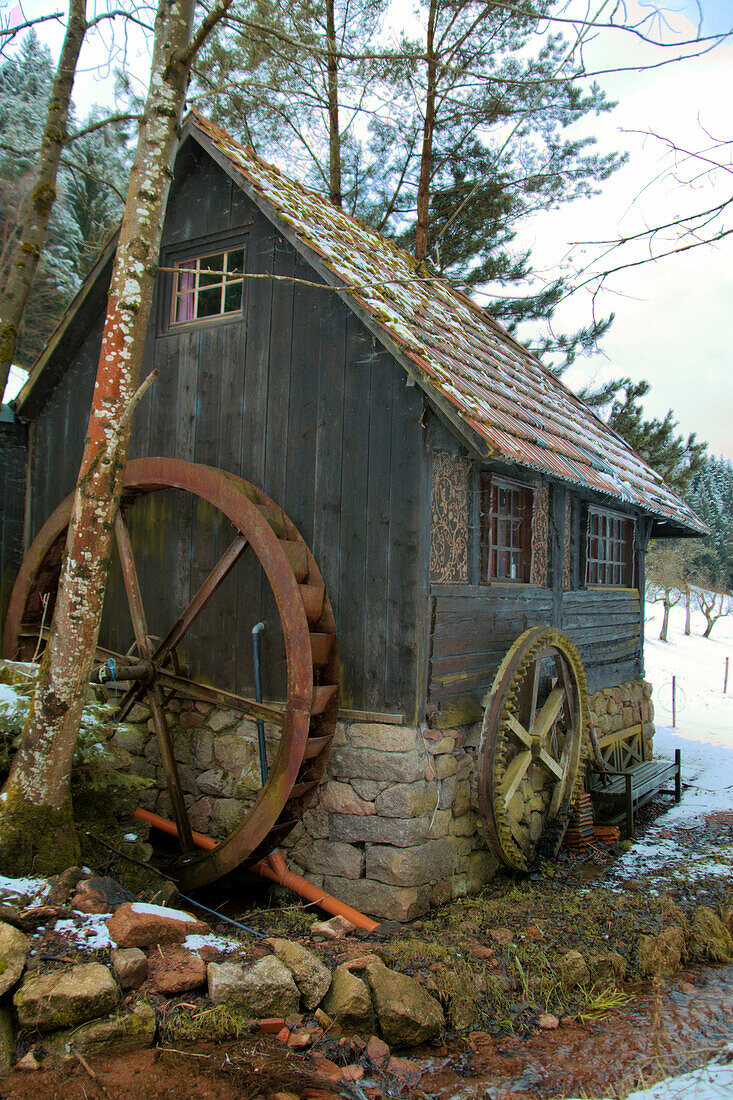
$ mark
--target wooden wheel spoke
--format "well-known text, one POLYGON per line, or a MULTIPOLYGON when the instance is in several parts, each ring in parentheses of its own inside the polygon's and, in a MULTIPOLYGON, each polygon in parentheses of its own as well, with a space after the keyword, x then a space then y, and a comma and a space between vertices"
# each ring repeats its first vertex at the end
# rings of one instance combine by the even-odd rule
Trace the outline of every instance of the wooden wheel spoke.
POLYGON ((528 750, 519 753, 515 756, 507 768, 505 773, 503 794, 505 806, 507 806, 516 792, 532 761, 532 753, 528 750))
POLYGON ((217 706, 235 709, 248 716, 283 726, 286 719, 286 711, 284 707, 257 702, 253 699, 194 681, 159 668, 156 673, 156 681, 164 688, 173 689, 178 694, 217 706))
MULTIPOLYGON (((157 740, 181 845, 185 853, 192 852, 194 847, 191 828, 172 744, 163 708, 155 687, 148 687, 145 692, 150 707, 157 740)), ((146 618, 128 530, 121 509, 115 519, 115 533, 123 576, 138 652, 142 658, 149 659, 151 647, 149 642, 146 618)))
POLYGON ((532 740, 530 735, 513 714, 509 714, 507 718, 508 725, 511 731, 514 735, 527 749, 531 749, 532 740))
MULTIPOLYGON (((244 535, 238 533, 173 625, 166 636, 156 648, 152 656, 156 662, 163 663, 176 648, 206 606, 218 587, 227 577, 249 543, 244 535)), ((174 656, 174 667, 178 658, 174 656)))
POLYGON ((555 687, 550 693, 540 711, 532 728, 532 736, 544 741, 558 717, 566 697, 565 688, 555 687))
POLYGON ((541 749, 535 756, 535 761, 557 780, 562 780, 564 775, 564 770, 562 764, 557 762, 545 749, 541 749))

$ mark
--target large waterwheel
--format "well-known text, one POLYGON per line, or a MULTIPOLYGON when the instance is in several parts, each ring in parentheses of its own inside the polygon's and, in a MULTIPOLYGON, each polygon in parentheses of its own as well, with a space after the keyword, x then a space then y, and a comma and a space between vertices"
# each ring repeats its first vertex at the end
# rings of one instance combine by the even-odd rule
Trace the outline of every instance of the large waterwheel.
MULTIPOLYGON (((99 647, 99 660, 113 661, 117 680, 128 686, 119 700, 118 720, 124 719, 139 700, 150 708, 181 847, 176 875, 187 889, 207 884, 238 866, 254 862, 274 849, 300 818, 324 773, 338 714, 339 664, 334 618, 322 577, 310 550, 290 520, 274 502, 248 482, 215 468, 164 458, 131 460, 125 473, 122 503, 115 527, 120 572, 129 610, 130 644, 119 648, 99 647), (279 729, 279 741, 263 787, 245 808, 241 820, 212 851, 196 851, 183 790, 167 724, 166 707, 172 698, 194 700, 235 711, 279 729), (269 600, 279 619, 283 657, 281 702, 264 702, 222 686, 215 667, 190 673, 179 656, 188 634, 239 565, 252 555, 258 560, 269 600), (141 502, 172 490, 188 495, 216 512, 219 531, 227 529, 226 548, 216 559, 201 583, 185 598, 165 630, 150 634, 139 570, 146 567, 133 550, 129 524, 141 502)), ((12 593, 3 638, 3 656, 27 659, 40 651, 52 614, 72 501, 69 496, 44 523, 24 560, 12 593)), ((258 620, 260 601, 250 614, 237 607, 237 627, 243 633, 258 620)), ((156 584, 166 585, 165 575, 156 584)))
POLYGON ((525 631, 510 648, 497 671, 491 691, 486 698, 479 754, 479 805, 487 840, 495 855, 512 870, 526 870, 539 855, 555 853, 567 824, 570 809, 583 785, 583 764, 589 739, 589 718, 586 677, 578 650, 571 640, 559 630, 537 625, 525 631))

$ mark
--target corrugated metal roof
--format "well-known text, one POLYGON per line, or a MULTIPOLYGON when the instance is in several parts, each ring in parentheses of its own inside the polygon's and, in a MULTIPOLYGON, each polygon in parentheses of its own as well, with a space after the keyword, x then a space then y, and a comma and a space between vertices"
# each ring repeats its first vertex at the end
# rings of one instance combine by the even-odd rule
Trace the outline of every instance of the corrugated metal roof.
POLYGON ((629 446, 481 308, 444 280, 417 273, 413 257, 318 194, 291 179, 195 111, 191 121, 289 226, 299 240, 315 252, 352 296, 411 361, 422 381, 453 405, 464 421, 501 457, 601 493, 705 534, 708 530, 692 511, 629 446))

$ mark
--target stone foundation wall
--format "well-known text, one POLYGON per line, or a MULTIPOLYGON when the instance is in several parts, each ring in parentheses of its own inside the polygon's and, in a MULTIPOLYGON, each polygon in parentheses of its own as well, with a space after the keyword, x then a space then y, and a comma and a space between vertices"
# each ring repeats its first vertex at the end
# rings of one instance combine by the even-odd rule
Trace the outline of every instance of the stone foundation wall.
POLYGON ((651 699, 652 685, 645 681, 630 681, 614 687, 603 689, 589 695, 590 712, 598 738, 641 724, 647 758, 651 759, 653 755, 654 719, 654 707, 651 699))
MULTIPOLYGON (((380 918, 407 921, 424 914, 430 907, 476 891, 494 876, 500 865, 485 844, 478 817, 477 762, 480 724, 444 732, 397 725, 338 722, 327 773, 316 800, 284 843, 291 868, 353 907, 380 918)), ((170 729, 193 829, 215 837, 225 836, 240 820, 261 787, 255 723, 227 710, 215 710, 205 703, 169 704, 170 729)), ((131 716, 137 724, 120 727, 115 739, 129 754, 133 771, 155 780, 156 786, 141 793, 141 805, 170 819, 171 807, 147 707, 137 706, 131 716)), ((651 748, 653 710, 650 685, 640 681, 593 693, 589 700, 598 736, 641 723, 651 748)), ((268 761, 271 765, 277 746, 278 729, 266 726, 268 761)))

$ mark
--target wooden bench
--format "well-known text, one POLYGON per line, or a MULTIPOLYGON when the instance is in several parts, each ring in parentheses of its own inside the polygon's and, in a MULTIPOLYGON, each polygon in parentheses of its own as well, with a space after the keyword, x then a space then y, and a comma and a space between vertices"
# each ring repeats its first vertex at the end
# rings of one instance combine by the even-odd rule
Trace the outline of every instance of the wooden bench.
POLYGON ((594 803, 608 809, 611 814, 607 821, 615 824, 625 819, 627 837, 633 838, 635 834, 634 823, 634 812, 648 802, 673 779, 675 800, 679 803, 681 796, 681 751, 676 749, 674 762, 646 759, 643 735, 641 725, 637 725, 605 736, 598 741, 604 768, 602 772, 596 765, 591 765, 590 792, 594 803))

